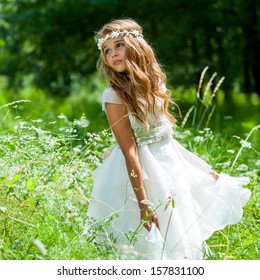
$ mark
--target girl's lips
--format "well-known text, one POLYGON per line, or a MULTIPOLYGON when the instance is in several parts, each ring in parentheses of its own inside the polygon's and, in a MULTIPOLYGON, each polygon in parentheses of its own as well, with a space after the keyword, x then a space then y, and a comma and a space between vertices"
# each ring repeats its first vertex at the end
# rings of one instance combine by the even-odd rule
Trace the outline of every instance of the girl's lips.
POLYGON ((113 65, 117 65, 121 63, 122 60, 118 60, 114 61, 113 65))

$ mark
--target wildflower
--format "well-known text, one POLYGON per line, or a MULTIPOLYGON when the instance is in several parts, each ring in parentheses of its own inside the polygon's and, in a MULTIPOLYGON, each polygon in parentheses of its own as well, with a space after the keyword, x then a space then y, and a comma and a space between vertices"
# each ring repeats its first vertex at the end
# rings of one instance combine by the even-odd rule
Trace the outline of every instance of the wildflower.
POLYGON ((251 148, 251 143, 244 140, 241 140, 240 143, 243 148, 251 148))
POLYGON ((74 120, 74 125, 77 125, 83 128, 87 127, 89 124, 90 123, 89 120, 88 121, 84 115, 83 115, 80 120, 74 120))
POLYGON ((226 153, 234 154, 236 152, 234 150, 230 149, 226 151, 228 152, 226 153))
POLYGON ((78 147, 75 147, 72 149, 74 153, 78 153, 81 152, 81 148, 82 150, 81 146, 76 146, 78 147))
POLYGON ((228 162, 224 162, 223 164, 223 168, 226 168, 230 166, 231 164, 231 162, 229 160, 228 162))
POLYGON ((57 118, 65 120, 67 120, 67 118, 62 112, 57 118))
POLYGON ((155 205, 149 200, 145 200, 145 199, 140 202, 140 203, 144 205, 147 205, 152 207, 155 205))
POLYGON ((237 169, 237 170, 242 171, 247 171, 248 170, 248 166, 245 164, 240 164, 237 169))
POLYGON ((186 136, 188 136, 192 135, 191 131, 187 129, 188 130, 186 130, 182 133, 186 136))
POLYGON ((132 170, 130 174, 130 177, 137 178, 138 177, 134 170, 132 170))
POLYGON ((197 136, 194 138, 194 142, 203 142, 204 140, 205 139, 201 136, 197 136))
POLYGON ((101 135, 106 137, 109 136, 109 132, 108 134, 107 130, 103 130, 101 133, 101 135))
POLYGON ((32 120, 33 123, 42 123, 44 121, 41 119, 35 119, 37 120, 32 120))

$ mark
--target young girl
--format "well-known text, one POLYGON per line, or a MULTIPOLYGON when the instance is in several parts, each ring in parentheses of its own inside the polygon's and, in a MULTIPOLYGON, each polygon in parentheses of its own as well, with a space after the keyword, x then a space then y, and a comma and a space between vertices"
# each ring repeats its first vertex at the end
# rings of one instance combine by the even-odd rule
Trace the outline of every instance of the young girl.
POLYGON ((168 112, 169 98, 169 92, 166 88, 166 76, 157 61, 154 53, 142 34, 142 28, 133 20, 127 19, 113 21, 105 25, 96 35, 97 46, 100 52, 99 68, 109 77, 110 85, 103 93, 103 108, 118 145, 113 148, 111 153, 95 171, 95 181, 88 209, 88 219, 86 232, 103 223, 103 230, 105 238, 117 248, 122 249, 129 245, 133 246, 135 255, 130 258, 151 259, 202 259, 205 247, 205 241, 217 230, 222 229, 228 225, 239 222, 242 216, 242 208, 250 198, 250 191, 241 187, 250 181, 246 178, 238 178, 223 174, 218 175, 208 164, 184 148, 172 137, 175 118, 168 112))

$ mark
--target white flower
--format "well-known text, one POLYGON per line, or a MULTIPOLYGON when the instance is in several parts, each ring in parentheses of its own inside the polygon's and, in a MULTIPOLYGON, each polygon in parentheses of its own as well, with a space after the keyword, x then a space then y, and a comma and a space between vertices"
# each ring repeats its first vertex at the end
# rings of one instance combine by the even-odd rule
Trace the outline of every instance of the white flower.
POLYGON ((144 205, 147 205, 152 207, 155 205, 149 200, 142 200, 140 203, 144 205))
POLYGON ((83 128, 87 127, 89 124, 89 120, 85 119, 86 118, 82 118, 79 120, 74 120, 73 124, 74 122, 74 124, 82 127, 83 128))
POLYGON ((137 178, 137 175, 133 169, 130 174, 130 177, 137 178))
POLYGON ((113 38, 117 38, 120 34, 120 32, 118 31, 114 31, 107 37, 110 38, 108 37, 113 38))
POLYGON ((247 171, 248 170, 248 166, 245 164, 240 164, 237 169, 237 170, 242 171, 247 171))
POLYGON ((140 34, 138 30, 131 30, 132 34, 136 37, 140 34))
POLYGON ((107 35, 105 38, 102 38, 98 39, 98 41, 97 45, 99 50, 103 49, 102 48, 103 43, 107 40, 106 37, 107 39, 107 35))
POLYGON ((231 162, 229 161, 223 163, 223 168, 228 168, 231 164, 231 162))
POLYGON ((132 31, 122 30, 124 31, 115 30, 105 36, 106 37, 100 38, 98 39, 97 46, 99 50, 102 50, 102 46, 108 39, 112 38, 116 38, 121 35, 122 36, 127 36, 132 35, 136 37, 140 36, 143 37, 143 35, 137 30, 130 30, 132 31))
POLYGON ((44 121, 41 119, 35 119, 37 120, 32 120, 33 123, 42 123, 44 121))
POLYGON ((194 138, 194 142, 203 142, 204 140, 205 139, 201 136, 197 136, 194 138))
POLYGON ((67 120, 67 118, 62 112, 57 118, 65 120, 67 120))
POLYGON ((240 143, 243 148, 251 148, 251 143, 244 140, 241 140, 240 143))

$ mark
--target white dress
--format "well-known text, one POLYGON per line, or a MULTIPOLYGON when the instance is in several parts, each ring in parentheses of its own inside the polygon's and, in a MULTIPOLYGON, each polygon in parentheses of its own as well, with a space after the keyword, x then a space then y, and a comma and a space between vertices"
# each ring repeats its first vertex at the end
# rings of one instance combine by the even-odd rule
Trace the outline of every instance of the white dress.
MULTIPOLYGON (((232 177, 226 174, 220 174, 217 181, 209 174, 211 167, 201 159, 187 150, 172 137, 173 132, 171 124, 160 111, 158 102, 157 118, 150 116, 148 120, 150 127, 149 131, 141 124, 129 116, 132 128, 138 145, 139 157, 144 181, 144 185, 148 198, 156 212, 159 221, 160 231, 154 225, 149 233, 140 223, 140 213, 137 201, 130 182, 125 163, 124 157, 118 145, 114 146, 111 153, 94 172, 95 180, 90 202, 88 207, 86 233, 98 226, 104 229, 97 233, 102 241, 106 240, 109 244, 122 251, 122 255, 126 251, 127 258, 134 259, 203 259, 205 241, 216 231, 222 229, 228 225, 239 222, 243 212, 242 208, 247 202, 250 197, 250 190, 241 187, 249 183, 249 179, 245 177, 232 177), (134 248, 127 256, 130 248, 134 248)), ((122 102, 113 89, 109 88, 104 91, 103 98, 103 110, 105 110, 104 103, 122 104, 122 102)))

